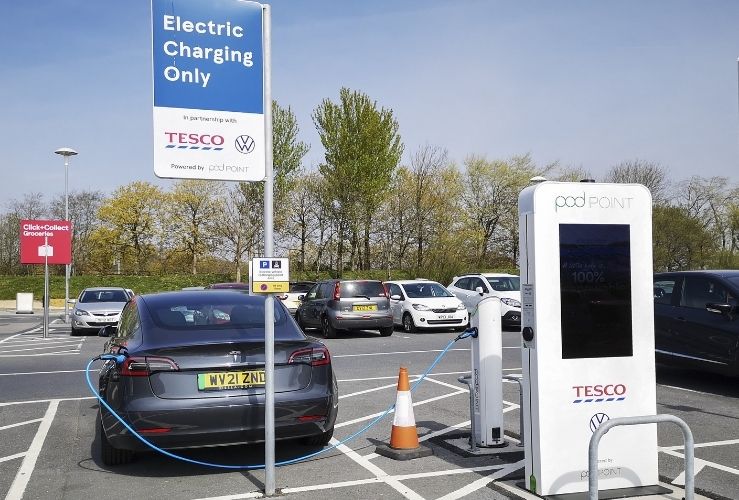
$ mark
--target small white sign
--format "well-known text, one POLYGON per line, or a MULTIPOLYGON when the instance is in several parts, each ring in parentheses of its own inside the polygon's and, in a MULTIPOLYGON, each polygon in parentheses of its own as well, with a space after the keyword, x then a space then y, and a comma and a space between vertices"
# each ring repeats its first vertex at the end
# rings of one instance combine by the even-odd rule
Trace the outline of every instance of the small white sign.
POLYGON ((38 246, 38 256, 41 257, 53 257, 54 255, 54 251, 53 246, 48 245, 44 245, 38 246))
POLYGON ((252 290, 256 293, 280 293, 289 291, 289 259, 284 258, 257 257, 252 259, 252 290))

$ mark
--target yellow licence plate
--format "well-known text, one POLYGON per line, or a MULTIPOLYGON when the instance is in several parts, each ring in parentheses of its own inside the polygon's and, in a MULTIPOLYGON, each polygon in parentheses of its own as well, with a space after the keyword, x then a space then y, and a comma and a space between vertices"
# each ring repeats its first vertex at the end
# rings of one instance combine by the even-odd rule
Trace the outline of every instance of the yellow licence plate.
POLYGON ((354 305, 353 307, 353 311, 375 311, 377 310, 377 306, 376 304, 373 304, 369 305, 354 305))
POLYGON ((197 377, 199 390, 217 390, 240 389, 256 387, 261 387, 265 385, 265 374, 264 370, 254 370, 250 371, 201 373, 197 377))

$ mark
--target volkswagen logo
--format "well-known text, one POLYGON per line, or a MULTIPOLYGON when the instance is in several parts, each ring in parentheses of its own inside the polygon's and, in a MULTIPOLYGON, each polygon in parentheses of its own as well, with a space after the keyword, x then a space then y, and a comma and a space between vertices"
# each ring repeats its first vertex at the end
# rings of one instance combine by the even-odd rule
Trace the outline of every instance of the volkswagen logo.
POLYGON ((603 413, 597 413, 591 417, 590 422, 590 430, 594 433, 600 425, 604 422, 609 420, 609 416, 603 413))
POLYGON ((255 140, 248 135, 241 135, 236 138, 235 143, 235 147, 237 151, 244 154, 248 154, 253 151, 255 147, 255 140))

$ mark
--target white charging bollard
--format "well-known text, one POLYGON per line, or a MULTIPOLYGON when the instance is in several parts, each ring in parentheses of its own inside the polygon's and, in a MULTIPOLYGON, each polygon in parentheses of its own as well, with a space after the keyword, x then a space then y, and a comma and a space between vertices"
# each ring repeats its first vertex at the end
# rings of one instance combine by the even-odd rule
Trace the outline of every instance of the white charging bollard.
POLYGON ((474 403, 475 437, 477 445, 483 447, 502 447, 508 445, 504 438, 502 388, 502 343, 501 310, 500 298, 495 297, 487 297, 479 302, 476 314, 471 316, 471 326, 477 328, 478 334, 476 338, 472 338, 471 347, 472 374, 474 403))

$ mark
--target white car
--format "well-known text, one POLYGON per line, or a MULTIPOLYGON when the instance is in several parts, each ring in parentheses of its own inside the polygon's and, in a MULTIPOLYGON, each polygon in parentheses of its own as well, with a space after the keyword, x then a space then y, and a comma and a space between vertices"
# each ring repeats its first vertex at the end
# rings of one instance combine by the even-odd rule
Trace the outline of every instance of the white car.
POLYGON ((289 292, 277 296, 278 299, 282 301, 285 306, 287 307, 290 314, 294 316, 300 304, 300 297, 305 295, 316 283, 311 281, 303 281, 299 282, 289 282, 289 292))
POLYGON ((84 333, 97 333, 103 326, 117 326, 121 313, 125 305, 131 298, 125 288, 115 287, 97 287, 84 289, 79 296, 72 311, 71 335, 75 336, 84 333))
POLYGON ((506 327, 520 328, 521 320, 521 306, 520 277, 515 275, 502 273, 485 273, 483 274, 469 274, 453 278, 452 283, 447 287, 455 296, 461 300, 472 315, 480 300, 487 296, 499 297, 501 301, 502 319, 502 325, 506 327))
POLYGON ((390 298, 390 306, 394 324, 402 325, 405 332, 414 333, 419 329, 443 328, 461 331, 467 327, 468 321, 467 311, 463 303, 459 300, 443 286, 436 281, 416 280, 388 281, 384 283, 389 290, 390 298))

